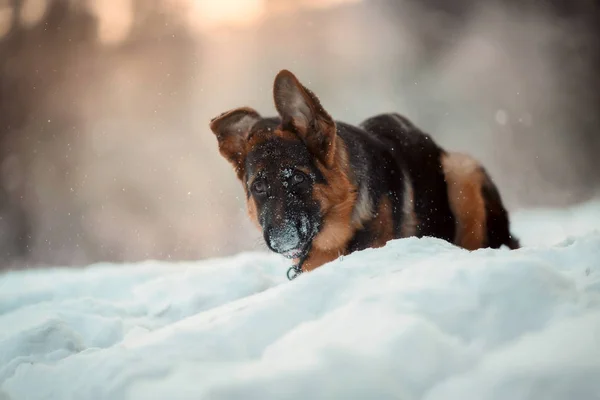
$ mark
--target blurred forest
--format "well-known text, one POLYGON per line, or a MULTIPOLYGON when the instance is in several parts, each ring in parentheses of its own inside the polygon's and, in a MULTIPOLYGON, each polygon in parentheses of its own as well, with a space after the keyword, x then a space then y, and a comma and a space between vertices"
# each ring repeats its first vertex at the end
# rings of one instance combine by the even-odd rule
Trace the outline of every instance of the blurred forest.
POLYGON ((53 265, 83 265, 101 261, 122 262, 148 259, 189 260, 263 248, 259 236, 246 217, 242 190, 228 164, 218 155, 216 141, 207 126, 210 118, 228 109, 248 104, 267 116, 275 113, 271 98, 272 80, 279 69, 289 68, 319 96, 334 118, 355 124, 375 113, 397 111, 407 116, 449 149, 471 152, 483 162, 499 186, 509 209, 570 205, 598 195, 600 186, 600 34, 600 2, 593 0, 53 0, 0 0, 0 268, 53 265))

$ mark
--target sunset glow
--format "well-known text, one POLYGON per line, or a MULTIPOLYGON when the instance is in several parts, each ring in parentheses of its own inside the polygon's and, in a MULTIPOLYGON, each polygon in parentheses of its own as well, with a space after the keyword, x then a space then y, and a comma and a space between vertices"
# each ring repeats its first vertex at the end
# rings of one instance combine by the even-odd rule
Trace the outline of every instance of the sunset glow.
POLYGON ((11 25, 11 21, 13 16, 13 12, 12 8, 8 5, 4 4, 0 2, 0 39, 4 37, 10 31, 11 25))
POLYGON ((132 0, 106 1, 88 0, 88 5, 91 11, 95 14, 99 21, 98 30, 98 37, 101 42, 108 44, 120 42, 125 39, 130 32, 133 20, 132 0))
POLYGON ((27 27, 30 27, 35 25, 42 19, 46 12, 48 5, 48 0, 25 0, 22 5, 20 16, 20 20, 23 25, 27 27))
POLYGON ((266 12, 266 0, 222 0, 218 1, 208 0, 194 0, 190 2, 190 19, 195 28, 210 29, 219 26, 228 26, 241 27, 251 25, 260 19, 266 12))
MULTIPOLYGON (((260 0, 163 0, 167 10, 172 14, 181 16, 193 31, 201 33, 211 32, 221 28, 247 28, 257 24, 265 17, 276 14, 294 12, 302 8, 325 8, 338 6, 344 3, 355 3, 361 0, 260 0)), ((126 39, 130 32, 133 24, 134 5, 132 0, 80 0, 72 3, 83 4, 98 20, 97 36, 101 42, 107 44, 116 44, 126 39)), ((48 0, 24 0, 18 20, 25 27, 33 27, 43 19, 48 7, 48 0)), ((14 12, 10 2, 0 0, 0 38, 6 35, 10 30, 14 12)))

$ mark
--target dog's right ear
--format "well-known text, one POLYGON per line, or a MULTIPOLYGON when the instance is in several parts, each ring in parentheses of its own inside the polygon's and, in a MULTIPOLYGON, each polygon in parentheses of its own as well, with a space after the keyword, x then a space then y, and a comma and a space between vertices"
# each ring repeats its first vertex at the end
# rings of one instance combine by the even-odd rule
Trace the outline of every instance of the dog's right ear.
POLYGON ((221 155, 229 161, 233 166, 239 179, 242 179, 244 172, 244 165, 246 153, 246 139, 254 124, 260 120, 261 116, 252 108, 244 107, 228 111, 212 119, 210 123, 210 128, 216 135, 221 155))

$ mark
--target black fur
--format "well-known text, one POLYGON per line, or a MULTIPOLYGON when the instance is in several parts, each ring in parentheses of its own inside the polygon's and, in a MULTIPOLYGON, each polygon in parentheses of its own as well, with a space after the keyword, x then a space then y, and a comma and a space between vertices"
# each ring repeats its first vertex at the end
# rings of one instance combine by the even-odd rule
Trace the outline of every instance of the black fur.
MULTIPOLYGON (((417 227, 417 237, 432 236, 452 242, 454 238, 455 226, 455 219, 448 205, 447 188, 439 157, 445 152, 427 135, 410 123, 403 124, 398 120, 401 116, 394 114, 383 114, 368 119, 360 125, 362 129, 356 128, 341 122, 337 122, 338 133, 348 147, 351 166, 354 171, 359 186, 366 185, 376 208, 381 197, 387 193, 392 201, 395 236, 399 237, 403 220, 404 188, 404 179, 403 170, 408 173, 414 190, 415 211, 421 222, 417 227)), ((347 250, 354 251, 369 247, 374 227, 368 226, 356 233, 347 250)))
POLYGON ((486 170, 482 167, 482 171, 487 179, 482 186, 482 191, 487 213, 487 235, 488 241, 487 245, 492 248, 500 248, 503 244, 512 249, 516 249, 520 247, 519 241, 511 235, 509 228, 509 219, 507 211, 503 206, 500 194, 496 187, 493 183, 486 170))
MULTIPOLYGON (((365 120, 360 126, 371 136, 378 138, 384 145, 384 151, 387 155, 376 155, 375 161, 383 157, 393 159, 384 166, 392 162, 395 168, 381 168, 377 172, 382 177, 378 178, 393 185, 403 186, 403 177, 401 173, 401 167, 408 172, 413 187, 415 210, 420 222, 417 228, 417 236, 433 236, 450 241, 454 240, 455 220, 448 203, 447 188, 440 159, 444 152, 432 139, 429 135, 424 133, 403 117, 397 114, 382 114, 365 120)), ((402 210, 404 195, 392 197, 394 209, 402 210)), ((401 223, 401 211, 395 219, 396 229, 401 223)))
MULTIPOLYGON (((291 257, 303 256, 309 251, 311 241, 318 232, 321 221, 321 215, 318 203, 312 198, 312 188, 315 183, 323 183, 324 179, 309 152, 300 139, 290 140, 275 137, 259 144, 248 153, 245 163, 247 191, 248 196, 253 195, 258 211, 258 221, 263 228, 263 233, 266 244, 271 250, 287 254, 291 257), (258 193, 251 187, 258 181, 264 182, 266 190, 262 193, 258 193), (294 241, 288 240, 290 226, 293 226, 294 241), (293 179, 296 174, 302 176, 303 182, 294 183, 293 179), (308 174, 298 169, 309 170, 308 174)), ((260 129, 272 129, 272 120, 262 120, 253 131, 257 134, 260 129)))

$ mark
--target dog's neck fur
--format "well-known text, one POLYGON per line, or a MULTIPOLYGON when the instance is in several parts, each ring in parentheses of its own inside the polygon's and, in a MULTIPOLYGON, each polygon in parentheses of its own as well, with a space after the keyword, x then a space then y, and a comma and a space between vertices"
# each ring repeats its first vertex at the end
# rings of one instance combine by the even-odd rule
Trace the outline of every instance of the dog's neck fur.
MULTIPOLYGON (((337 139, 336 154, 337 160, 336 165, 338 170, 330 171, 326 177, 331 182, 346 182, 338 190, 336 199, 330 207, 322 207, 326 210, 324 218, 328 218, 325 229, 318 234, 313 241, 312 248, 302 266, 304 271, 309 271, 352 251, 353 242, 357 233, 363 229, 372 229, 376 238, 369 247, 377 247, 384 246, 386 242, 394 237, 393 207, 388 196, 384 196, 377 202, 373 199, 369 185, 369 180, 373 173, 368 166, 362 171, 352 171, 349 156, 360 157, 364 149, 362 143, 354 143, 351 149, 347 145, 338 133, 337 139), (350 150, 357 154, 350 154, 350 150)), ((415 213, 414 204, 414 197, 411 179, 405 168, 401 168, 402 172, 399 177, 404 183, 402 207, 401 236, 406 237, 415 235, 418 223, 415 213)))
POLYGON ((326 178, 330 183, 334 182, 332 193, 327 193, 331 197, 336 197, 332 204, 323 204, 325 212, 323 218, 328 222, 323 224, 326 228, 319 232, 313 240, 311 250, 302 265, 303 271, 309 271, 327 262, 333 261, 340 256, 347 253, 349 243, 359 229, 363 228, 365 224, 373 219, 373 202, 369 192, 365 176, 361 178, 350 169, 348 149, 343 139, 337 134, 336 141, 335 168, 326 170, 326 178))

